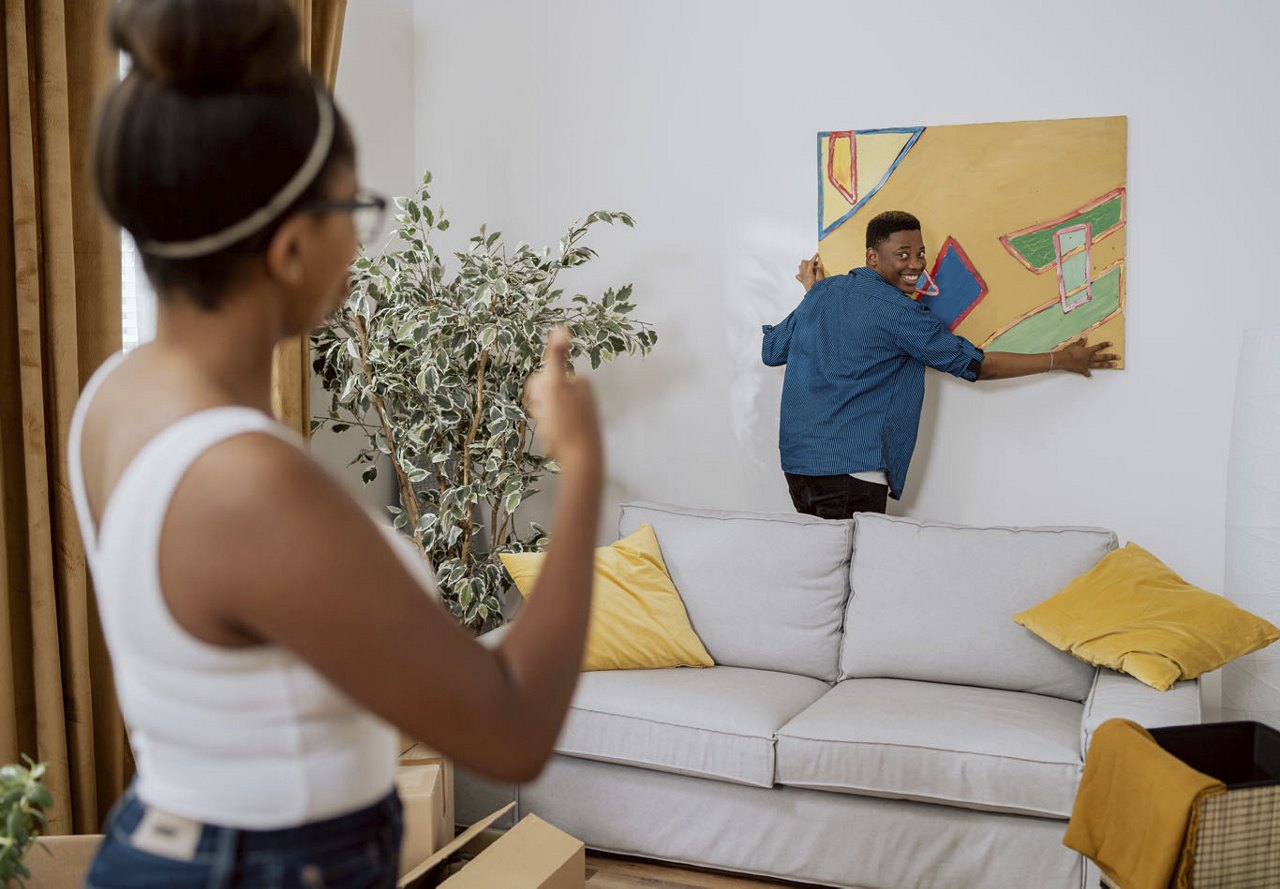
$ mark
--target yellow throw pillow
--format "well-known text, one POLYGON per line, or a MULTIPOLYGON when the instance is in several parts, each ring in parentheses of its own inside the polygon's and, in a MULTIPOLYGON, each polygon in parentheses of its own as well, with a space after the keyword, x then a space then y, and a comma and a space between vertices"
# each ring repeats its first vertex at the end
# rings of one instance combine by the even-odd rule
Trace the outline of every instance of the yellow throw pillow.
POLYGON ((1158 690, 1168 690, 1178 679, 1193 679, 1232 660, 1266 646, 1280 638, 1280 631, 1267 621, 1236 606, 1224 598, 1187 583, 1152 554, 1132 543, 1105 556, 1097 565, 1046 600, 1012 619, 1052 645, 1089 663, 1127 673, 1158 690))
MULTIPOLYGON (((645 523, 634 533, 596 551, 594 562, 593 601, 582 670, 649 669, 683 666, 712 667, 714 663, 690 624, 683 601, 668 575, 652 525, 645 523)), ((528 597, 543 563, 544 553, 500 554, 500 558, 523 596, 528 597)))

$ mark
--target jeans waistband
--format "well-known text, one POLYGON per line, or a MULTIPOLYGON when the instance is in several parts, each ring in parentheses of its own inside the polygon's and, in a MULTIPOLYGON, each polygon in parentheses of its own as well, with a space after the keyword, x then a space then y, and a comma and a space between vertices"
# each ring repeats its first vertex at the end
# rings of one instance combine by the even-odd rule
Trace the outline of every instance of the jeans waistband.
MULTIPOLYGON (((234 834, 236 847, 243 853, 266 851, 286 853, 329 840, 341 840, 364 831, 373 830, 396 818, 400 810, 400 800, 394 789, 378 802, 350 813, 293 827, 267 830, 243 829, 211 824, 202 824, 200 837, 195 852, 201 854, 223 848, 228 834, 234 834)), ((127 835, 133 834, 149 807, 137 797, 134 789, 129 787, 113 819, 115 828, 127 835)))

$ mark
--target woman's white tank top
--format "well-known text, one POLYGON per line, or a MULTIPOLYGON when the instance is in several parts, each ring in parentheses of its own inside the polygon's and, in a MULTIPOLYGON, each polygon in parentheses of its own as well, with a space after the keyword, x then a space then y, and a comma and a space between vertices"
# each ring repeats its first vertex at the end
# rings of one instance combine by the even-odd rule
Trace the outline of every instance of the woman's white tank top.
POLYGON ((85 388, 73 417, 69 439, 69 466, 72 489, 120 703, 137 764, 136 791, 143 802, 172 813, 208 823, 248 829, 274 829, 337 816, 370 805, 389 793, 394 780, 398 733, 383 721, 365 711, 289 650, 270 645, 236 649, 212 645, 192 636, 175 621, 161 593, 158 565, 160 534, 172 494, 190 465, 211 446, 245 432, 265 432, 299 443, 291 432, 259 411, 242 407, 213 408, 190 415, 160 431, 137 453, 113 489, 95 533, 85 491, 81 457, 81 437, 85 412, 99 385, 124 356, 117 355, 99 368, 85 388))

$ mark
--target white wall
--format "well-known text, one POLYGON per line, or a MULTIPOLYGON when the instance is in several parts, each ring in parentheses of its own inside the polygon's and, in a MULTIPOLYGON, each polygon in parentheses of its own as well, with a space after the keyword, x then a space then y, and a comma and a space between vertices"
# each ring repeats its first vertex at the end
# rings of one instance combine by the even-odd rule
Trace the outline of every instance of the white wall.
MULTIPOLYGON (((335 97, 356 136, 358 173, 362 186, 388 196, 412 191, 420 175, 414 153, 413 0, 355 0, 346 15, 335 97)), ((349 491, 374 508, 394 501, 395 486, 388 461, 379 462, 379 477, 369 486, 362 485, 361 474, 365 467, 347 465, 363 446, 364 438, 358 431, 350 430, 339 435, 324 430, 312 437, 312 454, 338 473, 349 491)), ((330 398, 313 375, 310 395, 312 416, 327 416, 330 398)))
POLYGON ((637 230, 602 231, 592 242, 601 257, 565 283, 588 294, 614 283, 635 282, 639 317, 656 324, 660 340, 651 358, 621 358, 597 374, 610 464, 607 523, 625 497, 753 510, 791 510, 775 453, 781 372, 759 364, 759 324, 781 319, 801 297, 794 266, 815 248, 814 136, 821 129, 1123 115, 1129 117, 1128 369, 1087 380, 1064 375, 973 385, 932 374, 919 446, 899 513, 966 523, 1081 523, 1107 526, 1153 550, 1192 581, 1217 590, 1222 580, 1224 484, 1235 366, 1242 329, 1278 322, 1270 263, 1274 208, 1280 195, 1274 148, 1280 67, 1272 50, 1280 5, 1244 0, 1217 3, 1084 1, 1069 4, 927 0, 905 5, 829 0, 784 3, 737 0, 434 0, 413 4, 410 42, 404 2, 360 0, 349 7, 339 90, 365 150, 365 179, 407 188, 429 167, 460 239, 484 221, 516 240, 553 244, 566 223, 597 208, 624 209, 637 216, 637 230))

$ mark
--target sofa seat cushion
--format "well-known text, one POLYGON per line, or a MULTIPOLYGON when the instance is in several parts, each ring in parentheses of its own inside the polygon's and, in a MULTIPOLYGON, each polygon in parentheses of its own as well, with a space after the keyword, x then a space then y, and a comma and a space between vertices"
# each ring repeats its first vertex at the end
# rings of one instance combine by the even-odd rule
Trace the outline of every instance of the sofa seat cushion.
POLYGON ((679 668, 583 673, 556 750, 564 755, 766 787, 774 785, 774 735, 779 728, 829 690, 827 683, 800 675, 720 666, 698 669, 679 668))
POLYGON ((977 809, 1068 819, 1081 773, 1080 733, 1083 705, 1057 698, 1028 693, 896 679, 846 679, 777 732, 777 779, 780 784, 832 791, 907 799, 977 809))

